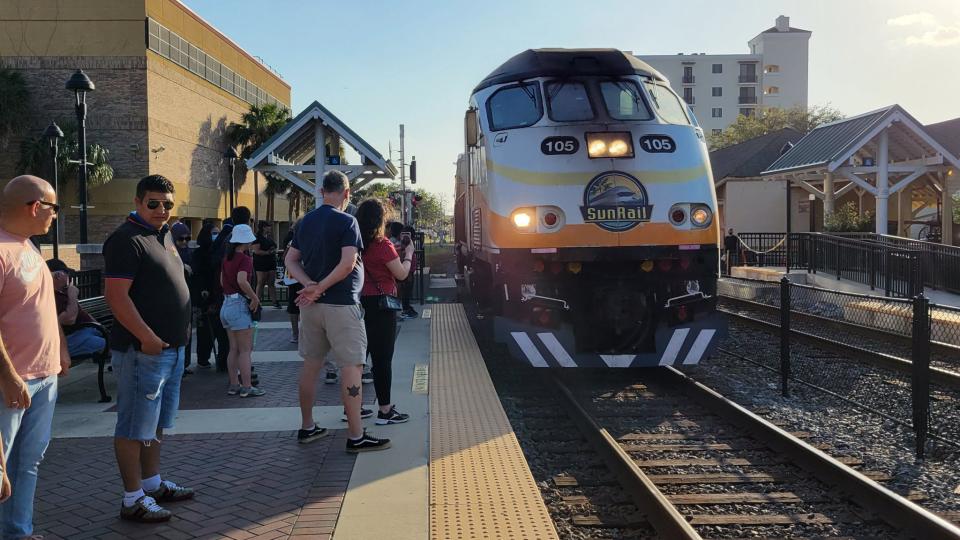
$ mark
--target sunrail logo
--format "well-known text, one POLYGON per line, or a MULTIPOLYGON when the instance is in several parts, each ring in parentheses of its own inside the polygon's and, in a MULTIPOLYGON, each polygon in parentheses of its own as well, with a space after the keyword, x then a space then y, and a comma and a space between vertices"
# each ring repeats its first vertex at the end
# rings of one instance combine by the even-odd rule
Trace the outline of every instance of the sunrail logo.
POLYGON ((628 174, 616 171, 609 171, 596 176, 587 184, 584 194, 584 204, 581 208, 583 218, 586 223, 592 223, 610 232, 622 232, 632 229, 640 223, 650 221, 653 206, 648 203, 647 192, 639 180, 628 174))

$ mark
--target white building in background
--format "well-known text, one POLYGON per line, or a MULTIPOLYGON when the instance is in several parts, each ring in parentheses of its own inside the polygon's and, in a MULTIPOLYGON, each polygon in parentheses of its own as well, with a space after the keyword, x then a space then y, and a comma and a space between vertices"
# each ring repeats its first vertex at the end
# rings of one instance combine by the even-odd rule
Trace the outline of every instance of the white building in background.
POLYGON ((808 106, 808 68, 810 31, 789 27, 789 17, 779 15, 774 26, 762 32, 748 42, 750 54, 731 54, 709 55, 704 53, 638 56, 668 78, 676 92, 690 104, 706 135, 715 134, 734 122, 737 115, 754 115, 758 107, 771 107, 788 108, 795 106, 808 106))

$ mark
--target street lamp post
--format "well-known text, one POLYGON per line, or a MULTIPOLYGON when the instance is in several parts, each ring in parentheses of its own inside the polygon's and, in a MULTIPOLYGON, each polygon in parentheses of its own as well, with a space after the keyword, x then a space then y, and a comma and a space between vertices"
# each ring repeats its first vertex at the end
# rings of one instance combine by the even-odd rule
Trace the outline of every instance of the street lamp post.
POLYGON ((240 157, 233 146, 229 146, 225 156, 228 160, 229 178, 229 200, 230 210, 232 211, 235 206, 236 199, 235 188, 235 174, 236 160, 240 157))
MULTIPOLYGON (((44 130, 43 137, 48 140, 51 154, 51 176, 58 204, 60 201, 59 187, 58 184, 58 140, 64 136, 62 131, 54 121, 44 130)), ((58 228, 59 214, 53 222, 53 257, 59 259, 59 226, 58 228)))
POLYGON ((65 84, 66 89, 74 91, 76 100, 75 107, 78 125, 79 163, 79 173, 80 233, 80 243, 85 245, 88 241, 87 226, 87 153, 85 127, 85 120, 87 109, 85 98, 86 94, 95 90, 95 85, 83 71, 78 69, 65 84))

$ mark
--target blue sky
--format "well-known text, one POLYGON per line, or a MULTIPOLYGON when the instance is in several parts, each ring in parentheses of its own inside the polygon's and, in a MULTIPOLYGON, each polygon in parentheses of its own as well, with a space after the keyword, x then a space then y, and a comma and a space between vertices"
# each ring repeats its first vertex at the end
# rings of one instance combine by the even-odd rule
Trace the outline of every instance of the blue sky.
POLYGON ((791 17, 791 25, 814 32, 810 42, 810 104, 830 104, 850 116, 896 102, 926 124, 960 116, 960 2, 953 0, 811 0, 795 1, 725 0, 645 1, 597 0, 381 1, 340 2, 299 0, 183 0, 191 9, 277 70, 292 87, 294 115, 315 99, 321 102, 385 155, 390 141, 397 149, 399 123, 405 123, 407 155, 417 156, 419 185, 433 192, 445 193, 449 204, 453 188, 454 161, 462 148, 462 118, 472 87, 507 58, 530 47, 614 47, 640 54, 673 54, 679 52, 746 53, 748 39, 772 25, 780 13, 791 17))

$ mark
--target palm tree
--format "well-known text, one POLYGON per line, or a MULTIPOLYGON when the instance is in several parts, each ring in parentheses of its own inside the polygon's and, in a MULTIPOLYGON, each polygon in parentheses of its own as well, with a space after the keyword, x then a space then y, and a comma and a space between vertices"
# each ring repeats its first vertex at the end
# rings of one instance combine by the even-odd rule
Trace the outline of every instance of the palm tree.
MULTIPOLYGON (((23 139, 20 144, 20 156, 16 166, 17 174, 31 174, 42 176, 49 172, 49 143, 42 134, 36 137, 23 139)), ((61 185, 69 182, 77 178, 79 164, 76 159, 78 153, 77 126, 71 121, 62 120, 57 123, 62 127, 64 135, 59 147, 57 162, 58 175, 61 185)), ((114 176, 114 171, 109 162, 109 150, 98 144, 92 143, 87 146, 88 174, 88 188, 94 188, 110 182, 114 176)))
MULTIPOLYGON (((240 156, 246 160, 265 142, 284 126, 291 119, 290 110, 276 104, 265 104, 261 106, 252 105, 247 113, 242 114, 241 123, 232 123, 227 127, 226 136, 229 144, 241 147, 240 156)), ((285 181, 272 175, 266 175, 267 187, 264 192, 268 199, 267 216, 268 221, 274 221, 273 211, 275 196, 286 192, 285 181)), ((258 214, 258 174, 255 170, 254 175, 255 201, 255 214, 258 214)))
POLYGON ((0 69, 0 151, 5 150, 12 138, 27 129, 31 116, 29 91, 23 77, 19 72, 7 69, 0 69))

